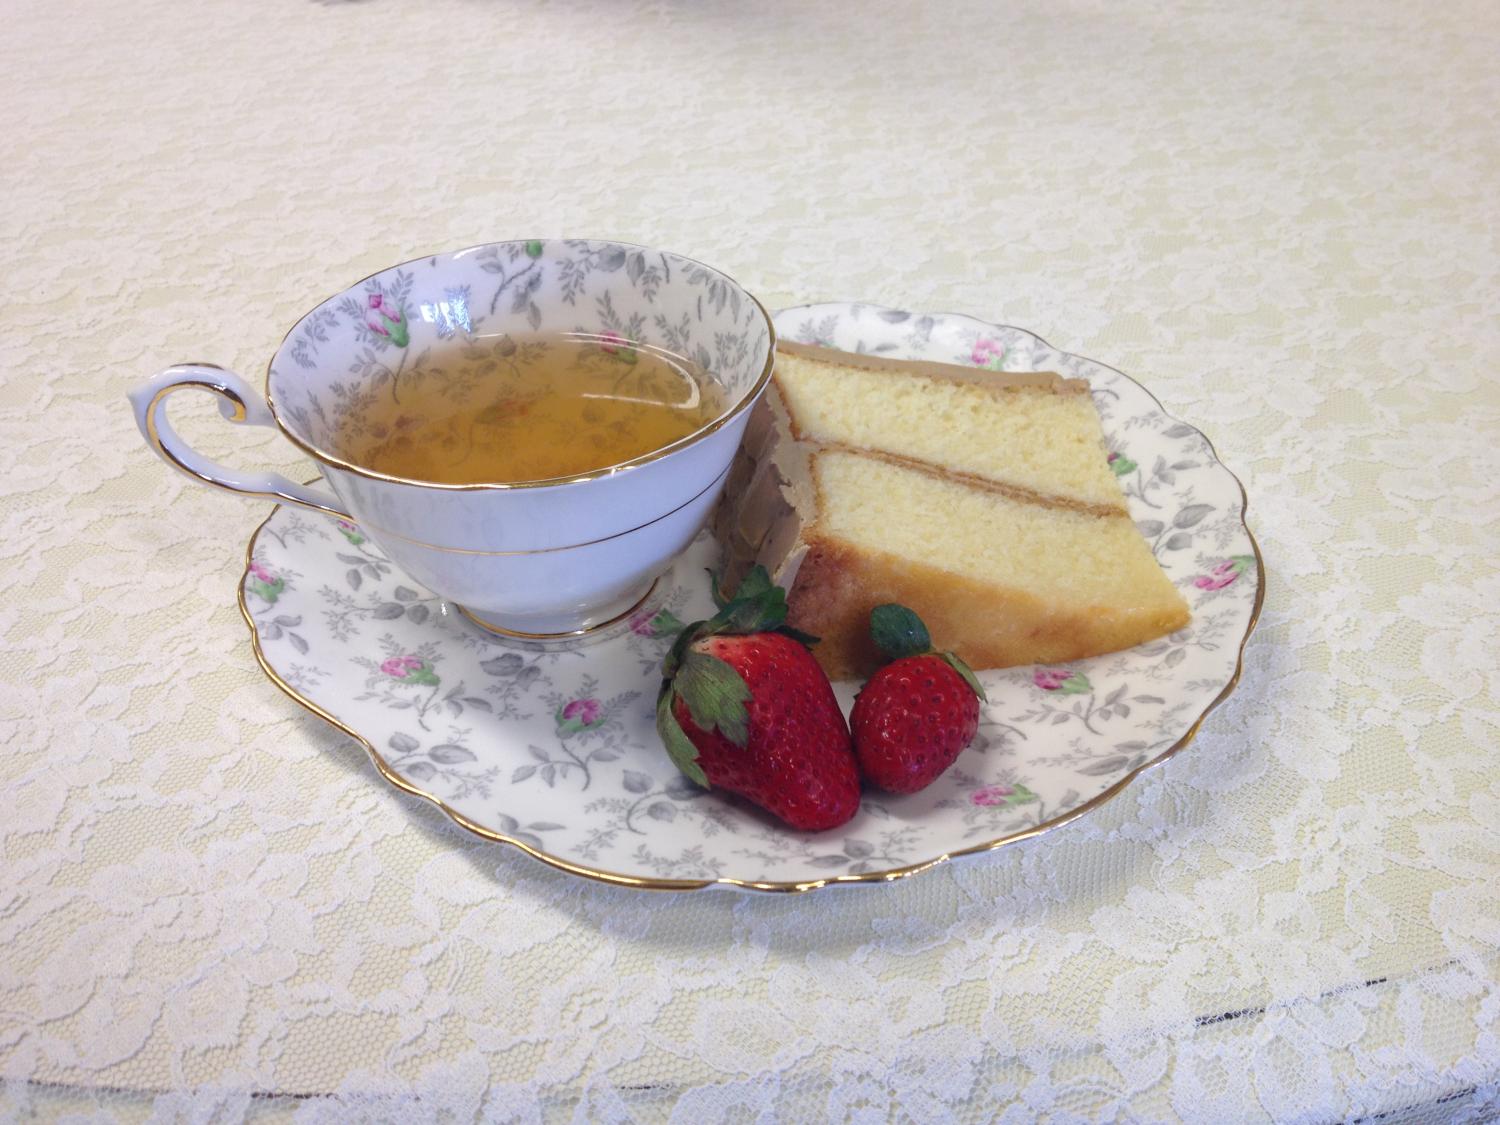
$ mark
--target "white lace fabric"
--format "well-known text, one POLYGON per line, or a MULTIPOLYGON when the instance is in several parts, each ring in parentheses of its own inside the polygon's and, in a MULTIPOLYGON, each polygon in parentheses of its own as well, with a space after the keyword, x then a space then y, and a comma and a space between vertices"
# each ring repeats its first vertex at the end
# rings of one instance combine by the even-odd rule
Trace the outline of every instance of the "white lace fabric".
MULTIPOLYGON (((0 442, 0 1117, 171 1120, 1337 1120, 1484 1121, 1500 1114, 1500 357, 1498 15, 1482 3, 1379 11, 1363 5, 735 5, 394 3, 140 3, 75 9, 17 0, 0 39, 5 266, 0 442), (256 668, 234 598, 246 541, 266 510, 172 475, 139 442, 122 393, 173 361, 209 360, 257 377, 283 331, 316 300, 393 261, 488 239, 558 234, 629 238, 719 265, 771 306, 840 297, 1003 320, 1130 373, 1205 433, 1246 484, 1269 585, 1240 686, 1183 752, 1071 826, 896 883, 788 896, 627 892, 574 878, 471 836, 383 783, 358 746, 281 695, 256 668)), ((220 459, 310 475, 287 444, 223 424, 207 403, 173 403, 184 430, 220 459)))

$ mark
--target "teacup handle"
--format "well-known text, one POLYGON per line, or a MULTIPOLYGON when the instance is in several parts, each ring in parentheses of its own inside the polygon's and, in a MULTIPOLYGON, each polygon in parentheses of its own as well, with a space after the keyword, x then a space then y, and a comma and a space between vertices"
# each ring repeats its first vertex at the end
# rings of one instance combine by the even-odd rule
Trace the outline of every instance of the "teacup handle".
POLYGON ((351 519, 339 500, 329 492, 297 483, 276 473, 239 472, 195 452, 175 433, 166 416, 165 399, 182 388, 193 388, 217 394, 220 414, 230 422, 275 427, 275 418, 265 400, 241 377, 213 364, 195 363, 171 366, 144 381, 128 393, 138 427, 149 446, 168 464, 207 484, 251 496, 299 505, 340 518, 351 519))

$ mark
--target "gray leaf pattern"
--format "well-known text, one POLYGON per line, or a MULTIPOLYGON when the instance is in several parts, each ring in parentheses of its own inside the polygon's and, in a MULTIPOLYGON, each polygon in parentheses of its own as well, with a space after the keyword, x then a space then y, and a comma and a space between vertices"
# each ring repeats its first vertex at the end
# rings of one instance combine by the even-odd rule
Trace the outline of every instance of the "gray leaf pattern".
MULTIPOLYGON (((700 788, 673 770, 653 731, 653 708, 660 658, 669 640, 625 627, 603 640, 544 649, 509 647, 479 634, 393 568, 355 531, 279 508, 256 540, 244 597, 269 665, 311 702, 354 726, 393 772, 485 830, 576 866, 654 878, 801 882, 885 872, 1022 832, 1074 809, 1172 748, 1233 675, 1255 600, 1259 566, 1241 519, 1239 485, 1210 457, 1198 431, 1165 415, 1137 385, 1115 371, 1054 350, 1028 333, 959 316, 924 316, 872 306, 827 305, 786 311, 777 320, 787 338, 962 363, 1003 353, 1005 366, 1059 370, 1091 381, 1112 448, 1136 467, 1121 478, 1138 527, 1195 611, 1188 628, 1133 650, 1046 669, 1018 668, 980 673, 990 698, 975 743, 924 793, 902 799, 869 793, 856 820, 833 833, 809 836, 780 827, 736 800, 700 788)), ((575 256, 570 281, 579 302, 599 297, 598 280, 608 279, 616 313, 625 294, 663 277, 665 264, 644 253, 609 254, 585 248, 575 256)), ((671 610, 684 621, 712 612, 703 574, 717 550, 705 534, 672 569, 671 610)), ((702 330, 695 315, 660 317, 680 347, 726 347, 702 330)), ((694 282, 706 313, 732 302, 706 273, 694 282)), ((494 258, 486 299, 498 278, 513 278, 533 260, 494 258)), ((560 269, 549 253, 535 272, 560 269)), ((855 685, 839 685, 847 707, 855 685)))

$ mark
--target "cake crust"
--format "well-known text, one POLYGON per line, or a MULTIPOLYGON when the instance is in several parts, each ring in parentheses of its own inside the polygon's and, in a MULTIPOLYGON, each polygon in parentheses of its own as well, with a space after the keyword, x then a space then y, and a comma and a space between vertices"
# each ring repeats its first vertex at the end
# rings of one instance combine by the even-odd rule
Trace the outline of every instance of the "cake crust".
POLYGON ((868 634, 869 612, 877 605, 896 601, 915 610, 927 625, 936 649, 956 651, 975 668, 998 668, 1037 663, 1060 663, 1127 648, 1182 628, 1190 619, 1185 604, 1126 607, 1105 605, 1058 608, 1024 592, 997 588, 929 565, 849 545, 829 536, 812 535, 788 597, 790 625, 821 638, 813 652, 832 680, 866 678, 883 662, 868 634))
POLYGON ((848 368, 910 376, 919 376, 982 387, 989 390, 1042 390, 1057 394, 1088 394, 1090 390, 1087 380, 1065 377, 1053 372, 1002 372, 925 360, 899 360, 877 355, 845 352, 819 346, 778 340, 777 353, 848 368))

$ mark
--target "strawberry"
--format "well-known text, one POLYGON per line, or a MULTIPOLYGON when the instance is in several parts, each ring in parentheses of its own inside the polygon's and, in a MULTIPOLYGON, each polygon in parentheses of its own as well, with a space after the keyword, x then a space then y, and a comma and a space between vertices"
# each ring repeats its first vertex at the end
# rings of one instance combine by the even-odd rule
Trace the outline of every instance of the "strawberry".
POLYGON ((951 765, 976 734, 983 690, 969 667, 953 653, 933 651, 927 629, 915 612, 897 604, 878 605, 871 613, 871 632, 877 646, 894 660, 877 671, 859 693, 850 716, 855 751, 863 777, 878 787, 897 793, 913 793, 927 786, 951 765))
POLYGON ((763 567, 756 567, 742 582, 733 601, 714 593, 721 610, 713 618, 685 626, 663 662, 664 678, 657 705, 657 727, 670 757, 686 776, 706 788, 715 786, 741 795, 799 830, 818 831, 844 824, 859 810, 860 784, 848 730, 829 681, 807 647, 816 640, 785 626, 785 591, 771 583, 763 567))

